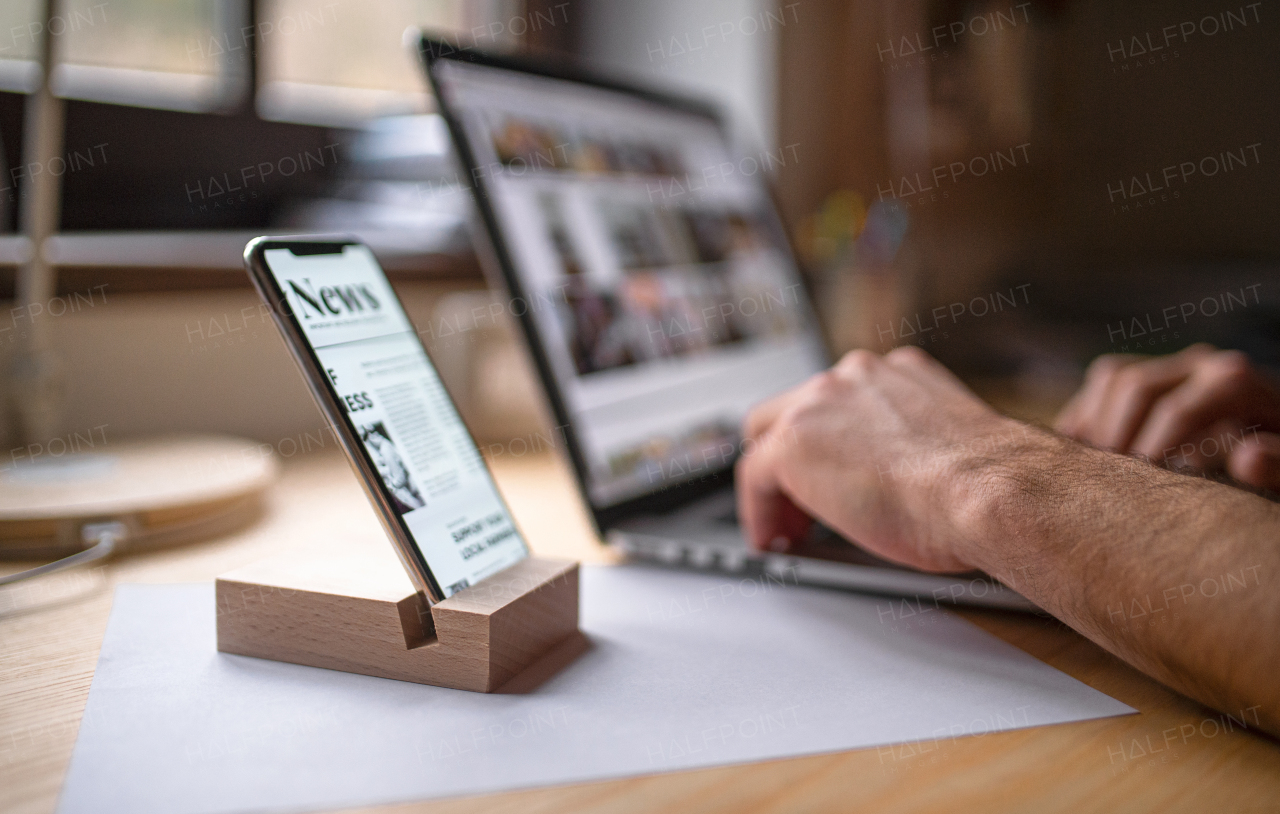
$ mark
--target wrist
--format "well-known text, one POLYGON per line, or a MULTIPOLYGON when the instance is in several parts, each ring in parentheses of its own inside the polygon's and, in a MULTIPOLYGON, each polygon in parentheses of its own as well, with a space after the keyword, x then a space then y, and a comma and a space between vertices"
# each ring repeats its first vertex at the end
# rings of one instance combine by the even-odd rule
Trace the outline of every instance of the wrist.
POLYGON ((992 427, 963 446, 954 460, 945 487, 946 515, 951 518, 955 552, 964 562, 1009 584, 1019 582, 1018 572, 1025 569, 1030 526, 1043 519, 1042 497, 1050 490, 1049 480, 1055 470, 1080 449, 1078 445, 1044 430, 1016 420, 1001 417, 992 427))

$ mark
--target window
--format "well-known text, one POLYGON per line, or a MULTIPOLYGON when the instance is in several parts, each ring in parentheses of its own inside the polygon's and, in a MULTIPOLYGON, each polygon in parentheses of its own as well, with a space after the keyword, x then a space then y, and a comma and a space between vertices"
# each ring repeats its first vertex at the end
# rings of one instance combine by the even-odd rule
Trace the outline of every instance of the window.
POLYGON ((55 63, 50 79, 51 90, 60 97, 192 111, 232 110, 243 98, 249 74, 246 48, 236 49, 236 34, 246 19, 243 3, 212 0, 113 0, 95 3, 91 0, 66 0, 56 4, 47 24, 55 63))
POLYGON ((431 105, 413 44, 405 41, 406 30, 419 29, 457 36, 474 29, 486 32, 484 45, 503 46, 514 37, 500 24, 501 34, 490 36, 491 22, 520 14, 521 0, 257 0, 120 0, 3 0, 0 4, 0 89, 28 93, 39 87, 43 44, 48 35, 54 61, 49 81, 54 94, 63 98, 196 112, 233 112, 243 109, 252 91, 258 116, 269 120, 348 127, 382 116, 430 112, 431 105), (248 86, 256 68, 258 88, 248 86))
POLYGON ((260 80, 257 101, 258 114, 267 119, 346 126, 377 117, 429 112, 431 106, 425 79, 417 63, 416 44, 406 41, 405 30, 418 29, 453 34, 468 30, 479 21, 498 17, 511 2, 447 0, 378 0, 377 14, 370 14, 368 0, 261 0, 258 27, 261 45, 260 80))
POLYGON ((0 5, 0 90, 30 93, 38 87, 40 79, 39 53, 43 35, 43 26, 41 22, 43 4, 42 0, 8 0, 0 5))

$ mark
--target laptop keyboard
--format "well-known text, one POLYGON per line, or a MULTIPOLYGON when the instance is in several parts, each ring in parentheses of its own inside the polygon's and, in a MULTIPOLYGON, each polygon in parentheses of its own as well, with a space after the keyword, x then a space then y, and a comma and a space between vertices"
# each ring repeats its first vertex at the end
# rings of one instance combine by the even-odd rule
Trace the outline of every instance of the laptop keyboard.
POLYGON ((716 524, 733 527, 737 527, 740 525, 737 513, 736 506, 728 509, 722 513, 715 516, 713 519, 716 524))
MULTIPOLYGON (((814 522, 805 542, 811 544, 842 545, 849 545, 842 537, 821 523, 814 522)), ((714 524, 736 528, 740 526, 736 505, 712 517, 714 524)))

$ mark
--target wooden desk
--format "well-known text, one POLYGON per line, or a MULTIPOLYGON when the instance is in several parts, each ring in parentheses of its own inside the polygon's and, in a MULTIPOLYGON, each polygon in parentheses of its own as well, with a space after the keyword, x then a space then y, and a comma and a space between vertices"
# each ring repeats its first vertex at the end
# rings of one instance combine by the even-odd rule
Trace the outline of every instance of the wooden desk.
MULTIPOLYGON (((965 610, 960 613, 982 627, 1086 683, 1141 710, 1141 715, 924 743, 464 799, 408 804, 377 809, 381 812, 642 812, 660 811, 765 812, 982 810, 990 812, 1171 811, 1280 811, 1280 744, 1253 731, 1224 731, 1221 715, 1176 695, 1119 662, 1057 622, 1019 614, 965 610)), ((284 480, 274 490, 267 516, 256 526, 231 537, 172 550, 123 557, 95 570, 59 576, 0 595, 0 810, 12 814, 42 814, 53 810, 73 746, 117 583, 200 581, 281 550, 326 548, 340 544, 386 546, 373 514, 345 462, 335 454, 321 453, 286 461, 284 480)), ((542 455, 498 460, 495 474, 538 553, 606 563, 612 556, 597 545, 562 464, 542 455)))

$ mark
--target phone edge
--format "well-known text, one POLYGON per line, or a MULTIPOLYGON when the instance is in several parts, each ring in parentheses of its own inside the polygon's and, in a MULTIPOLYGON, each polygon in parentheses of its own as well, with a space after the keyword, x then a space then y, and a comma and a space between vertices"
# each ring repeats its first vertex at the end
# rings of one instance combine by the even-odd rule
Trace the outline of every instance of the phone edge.
MULTIPOLYGON (((372 485, 378 476, 359 453, 358 442, 331 393, 319 382, 324 372, 313 357, 303 350, 308 347, 290 318, 280 312, 281 292, 279 299, 262 254, 265 243, 319 242, 316 236, 260 236, 250 241, 243 252, 247 272, 260 297, 266 304, 290 354, 301 373, 307 387, 334 434, 367 497, 374 506, 380 522, 416 590, 431 606, 445 599, 430 568, 412 540, 399 525, 391 520, 394 511, 382 493, 372 485)), ((330 242, 364 246, 359 240, 345 236, 335 236, 330 242)))

